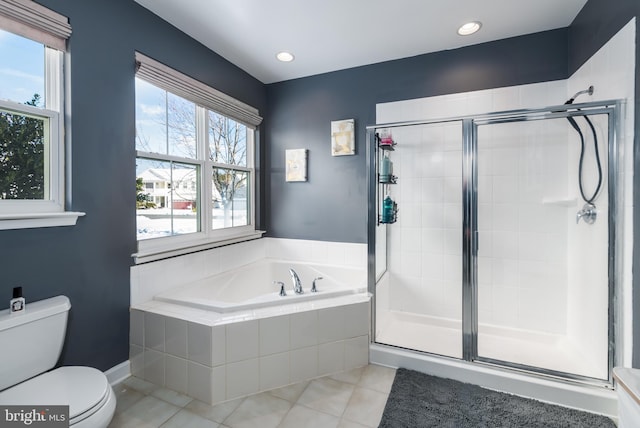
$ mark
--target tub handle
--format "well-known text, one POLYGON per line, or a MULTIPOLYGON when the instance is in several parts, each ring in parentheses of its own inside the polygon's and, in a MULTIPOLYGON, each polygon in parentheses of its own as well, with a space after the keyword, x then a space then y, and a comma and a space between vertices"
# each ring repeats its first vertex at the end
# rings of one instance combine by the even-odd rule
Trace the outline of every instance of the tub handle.
POLYGON ((317 292, 319 291, 316 286, 316 282, 317 280, 321 280, 324 278, 322 277, 317 277, 313 280, 312 285, 312 287, 310 291, 313 293, 317 292))
POLYGON ((282 297, 286 296, 285 286, 283 282, 279 281, 273 281, 273 283, 280 286, 280 288, 279 295, 282 297))

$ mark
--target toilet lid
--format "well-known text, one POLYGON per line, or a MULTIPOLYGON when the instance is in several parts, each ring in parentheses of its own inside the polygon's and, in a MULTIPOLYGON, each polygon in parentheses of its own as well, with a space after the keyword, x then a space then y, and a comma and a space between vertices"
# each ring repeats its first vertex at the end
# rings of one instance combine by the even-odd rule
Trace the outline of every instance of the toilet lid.
POLYGON ((94 368, 69 366, 59 368, 36 377, 10 388, 0 393, 0 404, 9 405, 27 404, 32 405, 69 405, 69 418, 73 419, 86 412, 102 402, 109 389, 108 381, 102 372, 94 368))

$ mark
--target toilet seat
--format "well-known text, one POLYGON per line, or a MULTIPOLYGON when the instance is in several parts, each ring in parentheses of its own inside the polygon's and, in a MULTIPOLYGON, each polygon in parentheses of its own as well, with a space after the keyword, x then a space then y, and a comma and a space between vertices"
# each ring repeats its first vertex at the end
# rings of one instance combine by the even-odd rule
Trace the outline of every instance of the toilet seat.
POLYGON ((109 420, 115 408, 115 402, 112 389, 103 373, 95 368, 71 366, 69 367, 61 367, 21 383, 4 391, 0 392, 0 404, 57 405, 69 405, 69 421, 71 426, 75 425, 93 415, 106 407, 105 411, 110 411, 109 420))

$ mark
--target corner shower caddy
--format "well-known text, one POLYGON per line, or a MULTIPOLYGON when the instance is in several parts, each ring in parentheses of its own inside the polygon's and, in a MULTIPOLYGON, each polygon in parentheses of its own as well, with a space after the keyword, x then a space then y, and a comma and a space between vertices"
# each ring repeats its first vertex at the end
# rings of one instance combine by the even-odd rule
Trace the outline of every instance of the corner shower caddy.
POLYGON ((392 165, 390 158, 390 153, 394 151, 397 144, 390 135, 383 139, 378 132, 375 133, 376 157, 376 164, 377 168, 376 172, 378 187, 377 205, 378 209, 377 224, 391 224, 396 222, 398 210, 396 202, 390 199, 389 195, 390 185, 397 184, 398 177, 393 174, 392 165), (382 171, 382 163, 386 163, 386 171, 382 171), (387 171, 387 175, 382 173, 387 171))

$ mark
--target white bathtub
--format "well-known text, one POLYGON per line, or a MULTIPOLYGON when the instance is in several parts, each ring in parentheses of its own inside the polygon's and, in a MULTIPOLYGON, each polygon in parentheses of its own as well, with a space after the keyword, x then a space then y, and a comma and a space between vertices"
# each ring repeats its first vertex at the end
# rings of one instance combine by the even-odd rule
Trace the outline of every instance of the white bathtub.
POLYGON ((359 293, 367 293, 366 271, 362 269, 310 264, 303 264, 265 259, 237 269, 189 283, 154 296, 155 300, 223 313, 249 309, 298 303, 306 300, 327 298, 359 293), (289 269, 294 269, 300 278, 304 290, 304 294, 295 294, 289 269), (280 281, 285 284, 286 296, 279 296, 280 287, 273 281, 280 281), (323 277, 316 284, 318 292, 310 293, 313 280, 318 277, 323 277))

